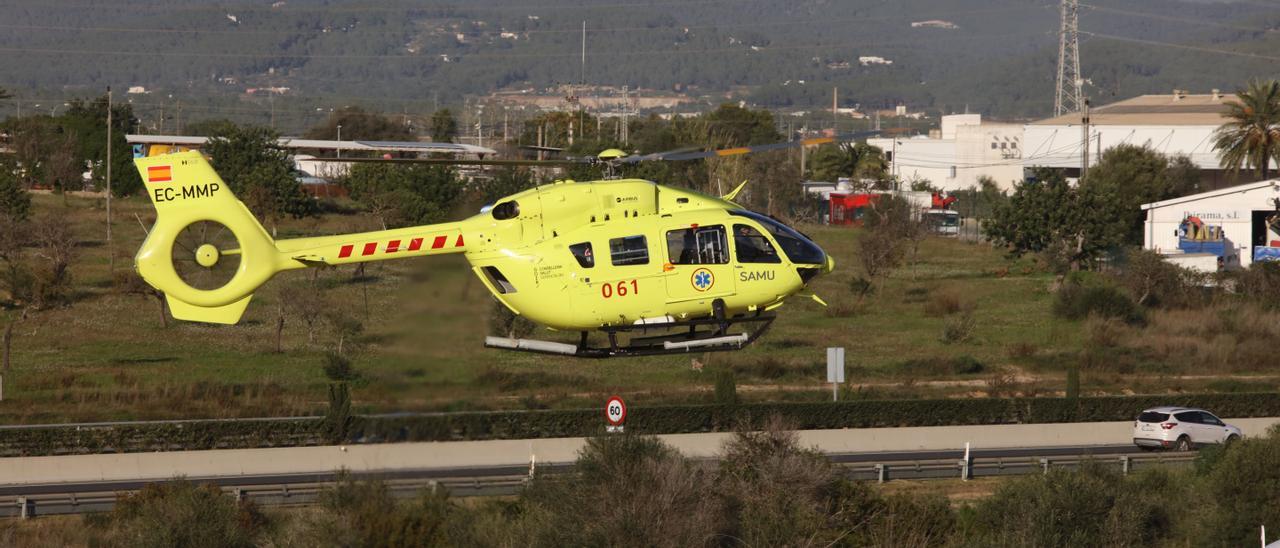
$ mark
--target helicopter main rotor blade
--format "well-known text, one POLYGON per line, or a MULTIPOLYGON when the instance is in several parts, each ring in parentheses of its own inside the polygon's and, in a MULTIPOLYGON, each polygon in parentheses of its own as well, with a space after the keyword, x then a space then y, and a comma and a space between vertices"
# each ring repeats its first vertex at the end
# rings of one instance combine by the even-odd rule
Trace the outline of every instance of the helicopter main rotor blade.
POLYGON ((857 140, 878 134, 878 131, 864 131, 830 137, 823 137, 803 139, 798 140, 761 145, 673 154, 658 159, 665 161, 681 161, 702 159, 706 158, 731 156, 785 149, 805 146, 809 146, 857 140))
POLYGON ((618 160, 619 163, 630 164, 646 161, 652 161, 667 160, 671 156, 688 152, 703 151, 702 147, 696 146, 688 146, 671 150, 641 155, 631 156, 624 157, 618 160))
POLYGON ((582 165, 590 162, 570 159, 558 160, 521 160, 503 159, 481 160, 454 159, 414 158, 333 158, 313 158, 311 161, 353 163, 377 163, 410 164, 459 165, 504 166, 563 166, 582 165))

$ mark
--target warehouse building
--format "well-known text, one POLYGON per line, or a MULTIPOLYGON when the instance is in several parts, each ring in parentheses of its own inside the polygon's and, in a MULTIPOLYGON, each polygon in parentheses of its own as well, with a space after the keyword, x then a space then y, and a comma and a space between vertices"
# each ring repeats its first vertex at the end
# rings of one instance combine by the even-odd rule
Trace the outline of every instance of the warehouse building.
POLYGON ((1142 205, 1146 215, 1144 234, 1144 248, 1162 253, 1167 260, 1188 268, 1209 272, 1224 268, 1246 267, 1256 260, 1280 260, 1280 178, 1230 187, 1142 205))
MULTIPOLYGON (((1214 147, 1213 133, 1225 122, 1226 103, 1238 100, 1235 95, 1223 94, 1216 90, 1209 94, 1192 94, 1177 89, 1170 95, 1145 95, 1090 109, 1088 165, 1096 165, 1106 150, 1124 144, 1147 146, 1166 155, 1186 155, 1201 171, 1203 188, 1212 189, 1238 184, 1240 180, 1221 167, 1218 154, 1214 147)), ((1028 169, 1040 167, 1061 168, 1069 179, 1078 178, 1085 149, 1081 113, 1072 113, 1026 124, 1023 135, 1024 146, 1023 165, 1028 169)))
POLYGON ((891 173, 899 178, 908 189, 913 182, 928 181, 935 188, 943 191, 964 190, 977 187, 982 176, 991 177, 1003 190, 1011 190, 1014 183, 1023 179, 1022 154, 1023 125, 985 122, 978 113, 942 116, 940 129, 932 132, 929 136, 867 139, 868 144, 878 147, 885 152, 891 173))

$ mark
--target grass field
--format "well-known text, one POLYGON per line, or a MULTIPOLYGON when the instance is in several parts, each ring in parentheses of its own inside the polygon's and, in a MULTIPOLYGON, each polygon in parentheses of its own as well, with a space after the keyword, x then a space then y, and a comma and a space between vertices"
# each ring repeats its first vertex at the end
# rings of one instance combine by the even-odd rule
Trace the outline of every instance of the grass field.
MULTIPOLYGON (((459 256, 370 264, 367 281, 353 282, 353 268, 285 273, 257 292, 241 325, 215 326, 171 321, 163 328, 155 299, 113 291, 102 199, 39 195, 34 210, 69 222, 83 241, 73 271, 78 295, 70 306, 35 313, 14 328, 13 370, 5 376, 0 418, 5 423, 312 414, 322 410, 326 401, 324 353, 337 339, 328 328, 307 329, 315 310, 289 310, 280 354, 275 351, 275 329, 280 303, 325 299, 319 309, 338 309, 364 326, 355 342, 344 342, 362 376, 353 393, 360 411, 403 411, 545 407, 595 407, 610 393, 622 393, 632 405, 711 401, 716 368, 734 369, 740 397, 751 400, 817 400, 831 397, 825 381, 825 346, 845 346, 850 369, 843 397, 981 396, 996 393, 1044 393, 1062 390, 1063 368, 1097 337, 1098 325, 1056 319, 1050 314, 1052 276, 1028 259, 1012 261, 990 246, 940 238, 924 240, 913 263, 898 269, 865 301, 854 298, 849 281, 858 272, 853 230, 812 226, 804 227, 836 260, 837 270, 815 282, 814 291, 832 305, 828 309, 800 297, 786 304, 772 330, 753 347, 741 352, 695 356, 708 362, 703 372, 693 370, 688 356, 590 361, 482 349, 493 301, 459 256), (312 274, 328 289, 319 297, 300 289, 312 274), (950 325, 971 335, 946 343, 943 332, 950 325)), ((1194 365, 1160 366, 1149 362, 1154 350, 1138 348, 1126 355, 1138 357, 1127 371, 1098 367, 1085 371, 1084 384, 1092 392, 1161 391, 1160 378, 1196 372, 1194 365)), ((127 270, 153 216, 149 203, 132 199, 115 201, 115 269, 127 270)), ((360 215, 331 215, 282 224, 279 237, 370 229, 370 221, 360 215)), ((1276 378, 1232 370, 1239 380, 1187 377, 1177 389, 1192 389, 1216 382, 1225 390, 1276 386, 1276 378)))

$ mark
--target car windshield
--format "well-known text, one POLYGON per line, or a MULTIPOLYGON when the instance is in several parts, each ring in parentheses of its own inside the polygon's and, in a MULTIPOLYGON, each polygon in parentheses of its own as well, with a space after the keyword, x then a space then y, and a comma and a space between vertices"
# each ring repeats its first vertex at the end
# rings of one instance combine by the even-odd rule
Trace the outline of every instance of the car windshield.
POLYGON ((730 210, 729 214, 750 218, 761 224, 773 237, 786 255, 793 263, 802 264, 822 264, 826 262, 826 255, 819 247, 802 234, 787 226, 769 217, 745 210, 730 210))
POLYGON ((1169 414, 1151 411, 1147 411, 1140 414, 1138 418, 1139 422, 1154 423, 1160 423, 1165 421, 1169 418, 1169 414))

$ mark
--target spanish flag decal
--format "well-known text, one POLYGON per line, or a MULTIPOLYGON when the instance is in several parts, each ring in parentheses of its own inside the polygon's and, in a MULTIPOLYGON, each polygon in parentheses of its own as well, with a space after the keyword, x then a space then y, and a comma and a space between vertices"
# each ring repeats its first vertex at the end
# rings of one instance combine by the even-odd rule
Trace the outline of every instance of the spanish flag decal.
POLYGON ((171 182, 171 165, 163 165, 161 166, 151 166, 147 168, 147 179, 149 183, 153 183, 171 182))

